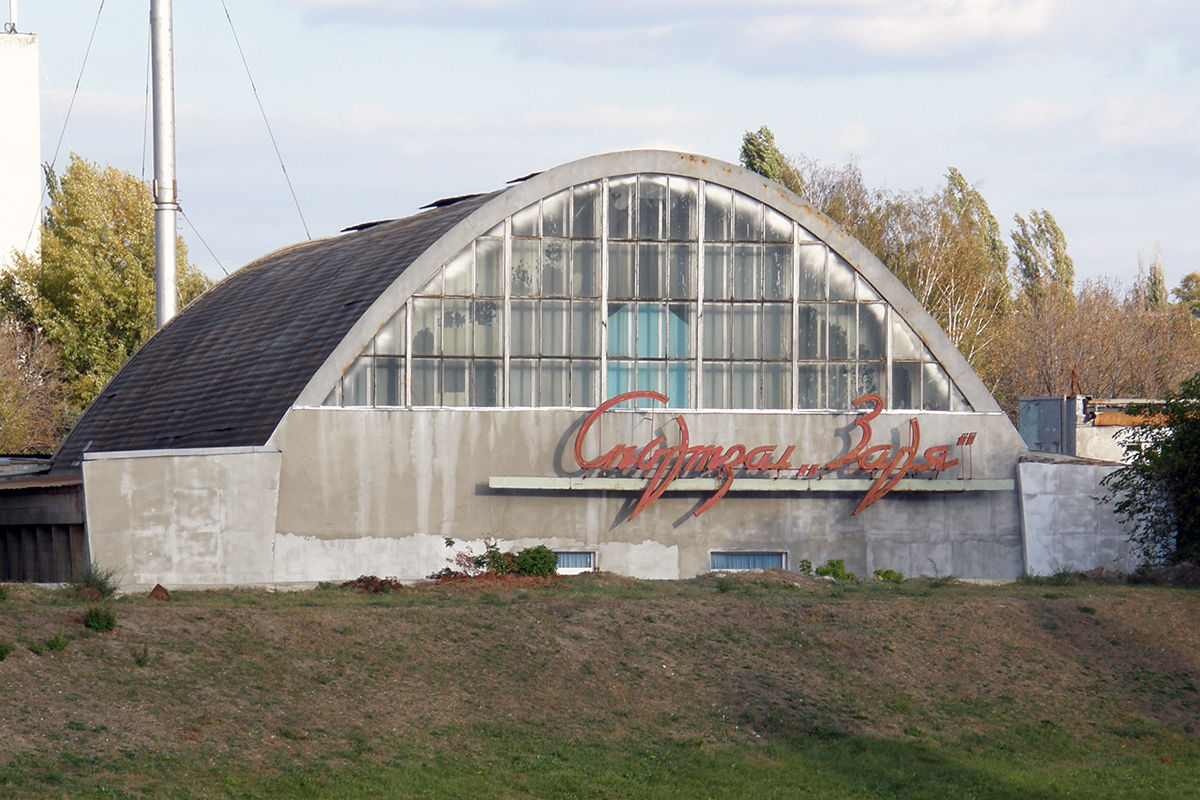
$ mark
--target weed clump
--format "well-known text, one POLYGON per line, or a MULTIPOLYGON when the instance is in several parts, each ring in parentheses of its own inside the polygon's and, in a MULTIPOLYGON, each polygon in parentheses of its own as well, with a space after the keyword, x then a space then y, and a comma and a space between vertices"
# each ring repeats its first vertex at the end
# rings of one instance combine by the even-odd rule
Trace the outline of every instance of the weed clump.
POLYGON ((5 602, 8 598, 8 593, 7 588, 0 584, 0 602, 5 602))
POLYGON ((79 569, 68 583, 68 587, 77 594, 82 595, 93 593, 99 599, 109 599, 116 595, 120 585, 117 576, 116 570, 105 568, 95 561, 91 562, 79 569))
POLYGON ((84 618, 84 623, 87 628, 97 632, 108 632, 115 629, 115 614, 109 609, 99 606, 93 606, 88 608, 84 618))
POLYGON ((878 569, 874 571, 874 578, 878 581, 890 583, 899 584, 904 582, 904 578, 902 574, 894 570, 888 569, 878 569))
POLYGON ((840 581, 858 581, 859 577, 855 573, 847 572, 845 568, 844 559, 830 559, 824 566, 815 568, 817 576, 830 577, 840 581))
POLYGON ((46 648, 51 651, 59 652, 65 650, 70 640, 60 632, 46 641, 46 648))
POLYGON ((15 651, 16 647, 11 641, 5 640, 0 640, 0 661, 4 660, 15 651))
POLYGON ((799 563, 797 568, 799 573, 806 576, 813 576, 813 565, 811 561, 807 559, 802 559, 799 563))
MULTIPOLYGON (((452 559, 454 566, 445 568, 428 576, 432 580, 445 581, 485 576, 498 577, 513 575, 532 577, 549 577, 557 574, 557 554, 544 545, 527 548, 519 553, 502 552, 494 539, 484 539, 484 553, 474 554, 469 548, 455 553, 452 559)), ((456 547, 456 541, 451 538, 445 538, 446 548, 456 547)))

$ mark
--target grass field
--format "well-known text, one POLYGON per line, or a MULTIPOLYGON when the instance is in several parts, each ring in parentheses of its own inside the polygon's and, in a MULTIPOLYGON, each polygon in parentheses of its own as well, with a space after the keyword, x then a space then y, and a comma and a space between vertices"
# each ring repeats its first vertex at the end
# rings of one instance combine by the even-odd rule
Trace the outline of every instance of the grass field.
POLYGON ((289 797, 670 798, 874 797, 891 798, 1191 798, 1200 796, 1200 594, 1193 590, 1094 584, 976 586, 926 581, 844 584, 770 573, 679 582, 641 582, 603 574, 551 580, 482 581, 415 587, 376 596, 333 587, 304 592, 178 592, 168 604, 130 596, 111 602, 116 630, 94 634, 81 623, 88 604, 65 591, 10 585, 0 607, 0 642, 13 645, 0 667, 0 796, 219 798, 289 797))

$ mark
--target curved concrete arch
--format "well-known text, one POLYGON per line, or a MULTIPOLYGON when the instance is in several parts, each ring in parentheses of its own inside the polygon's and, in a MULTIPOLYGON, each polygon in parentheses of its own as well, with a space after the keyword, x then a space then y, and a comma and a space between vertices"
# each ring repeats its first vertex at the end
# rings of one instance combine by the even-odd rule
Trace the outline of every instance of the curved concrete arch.
POLYGON ((791 191, 743 167, 701 156, 667 151, 637 150, 593 156, 552 168, 506 190, 465 218, 430 246, 374 301, 320 366, 292 405, 317 407, 385 322, 452 257, 470 242, 506 218, 538 200, 569 187, 605 178, 642 173, 677 175, 726 186, 762 202, 799 223, 849 263, 912 328, 946 370, 975 412, 1003 414, 993 396, 932 316, 883 263, 862 244, 791 191))

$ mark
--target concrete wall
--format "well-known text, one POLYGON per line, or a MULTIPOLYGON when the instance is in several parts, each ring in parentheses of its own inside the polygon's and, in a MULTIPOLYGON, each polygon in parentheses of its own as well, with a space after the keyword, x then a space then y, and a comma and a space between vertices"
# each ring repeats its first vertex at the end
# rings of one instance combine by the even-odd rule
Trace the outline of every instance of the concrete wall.
POLYGON ((1122 433, 1128 429, 1120 426, 1096 427, 1088 425, 1077 427, 1076 432, 1076 446, 1075 455, 1085 458, 1120 463, 1125 461, 1127 456, 1121 441, 1122 433))
POLYGON ((144 587, 162 583, 168 587, 275 583, 273 551, 281 453, 261 448, 223 448, 217 449, 88 455, 83 464, 84 496, 89 544, 93 560, 118 571, 123 585, 144 587))
POLYGON ((1138 566, 1125 532, 1118 523, 1110 505, 1099 500, 1105 491, 1099 482, 1117 466, 1080 462, 1045 462, 1023 461, 1018 469, 1025 548, 1025 571, 1032 575, 1049 575, 1062 569, 1087 570, 1108 566, 1130 573, 1138 566))
MULTIPOLYGON (((647 578, 688 577, 707 571, 711 550, 785 550, 791 563, 841 558, 861 576, 886 567, 909 575, 939 572, 979 578, 1016 578, 1022 569, 1019 509, 1015 491, 890 495, 857 516, 851 516, 863 493, 731 494, 700 518, 691 514, 708 496, 702 493, 669 493, 634 520, 626 519, 638 493, 492 490, 487 483, 492 476, 557 476, 579 474, 572 457, 575 432, 585 414, 573 411, 527 410, 380 410, 305 408, 291 410, 270 442, 283 451, 277 529, 289 556, 278 561, 277 577, 298 580, 343 579, 365 573, 419 579, 447 565, 444 536, 473 543, 492 536, 513 549, 544 543, 556 549, 595 550, 599 568, 647 578)), ((850 414, 691 412, 686 413, 693 444, 798 445, 792 464, 825 462, 844 452, 858 435, 850 414)), ((922 447, 955 442, 963 431, 980 432, 974 449, 974 478, 1014 479, 1017 457, 1025 451, 1015 430, 1001 414, 922 414, 922 447)), ((594 452, 617 443, 646 444, 661 430, 674 437, 674 413, 609 412, 594 452)), ((887 412, 875 423, 875 443, 898 441, 911 412, 887 412)))
POLYGON ((38 70, 39 62, 37 37, 33 35, 0 33, 0 165, 0 270, 9 267, 13 249, 34 257, 40 252, 40 213, 42 190, 42 177, 40 139, 40 103, 38 70))

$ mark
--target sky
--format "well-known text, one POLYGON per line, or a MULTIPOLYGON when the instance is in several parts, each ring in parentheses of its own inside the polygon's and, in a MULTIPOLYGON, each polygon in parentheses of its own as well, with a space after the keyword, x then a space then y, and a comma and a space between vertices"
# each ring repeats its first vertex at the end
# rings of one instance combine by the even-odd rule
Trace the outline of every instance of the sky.
MULTIPOLYGON (((175 4, 175 51, 181 229, 193 261, 215 279, 288 243, 329 236, 359 222, 407 216, 437 198, 501 188, 506 181, 590 155, 636 148, 674 149, 736 162, 743 133, 767 124, 784 152, 835 164, 856 158, 868 184, 895 190, 936 189, 952 165, 978 187, 1007 231, 1015 213, 1047 208, 1065 232, 1079 279, 1136 279, 1139 255, 1160 246, 1170 287, 1200 266, 1200 226, 1194 221, 1200 189, 1200 4, 1190 0, 897 0, 613 0, 591 4, 522 0, 224 0, 189 0, 175 4), (299 204, 294 203, 231 31, 227 8, 299 204)), ((101 0, 20 0, 19 30, 40 35, 43 159, 61 171, 71 152, 151 178, 153 161, 147 137, 148 0, 105 0, 81 81, 80 70, 101 0), (77 80, 79 93, 63 127, 77 80)))

